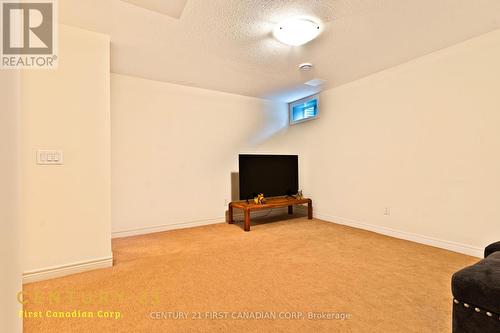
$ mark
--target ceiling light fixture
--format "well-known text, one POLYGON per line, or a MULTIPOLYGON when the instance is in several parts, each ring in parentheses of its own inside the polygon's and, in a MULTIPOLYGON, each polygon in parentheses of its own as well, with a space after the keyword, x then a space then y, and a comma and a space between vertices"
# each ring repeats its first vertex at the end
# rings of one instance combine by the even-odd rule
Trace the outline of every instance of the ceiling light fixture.
POLYGON ((274 35, 276 39, 285 44, 293 46, 297 46, 305 44, 316 38, 319 34, 321 29, 319 24, 309 19, 299 18, 292 18, 294 19, 289 19, 282 22, 277 25, 274 30, 274 35))

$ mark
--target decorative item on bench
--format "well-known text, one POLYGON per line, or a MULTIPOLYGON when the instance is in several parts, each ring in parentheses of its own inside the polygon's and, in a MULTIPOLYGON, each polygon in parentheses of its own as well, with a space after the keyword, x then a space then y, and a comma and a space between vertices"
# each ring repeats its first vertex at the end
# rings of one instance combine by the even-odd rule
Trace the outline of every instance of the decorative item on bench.
POLYGON ((254 198, 255 205, 256 204, 264 204, 265 202, 265 198, 263 193, 259 193, 261 194, 258 194, 258 196, 254 198))
MULTIPOLYGON (((307 204, 308 208, 308 218, 309 220, 313 219, 313 213, 312 200, 308 198, 297 199, 297 198, 289 196, 290 197, 273 197, 269 198, 260 204, 256 204, 255 201, 250 203, 250 202, 246 200, 242 201, 234 201, 229 203, 228 210, 228 224, 234 224, 233 213, 234 208, 243 210, 245 215, 244 224, 244 231, 250 231, 250 212, 259 210, 285 207, 289 207, 288 208, 289 215, 293 213, 293 206, 307 204)), ((260 198, 264 199, 263 194, 260 198)))
POLYGON ((465 268, 455 273, 452 278, 453 308, 453 333, 496 333, 500 332, 500 242, 489 245, 485 250, 485 258, 474 265, 465 268))
POLYGON ((303 195, 302 190, 299 190, 297 194, 297 199, 303 199, 303 195))

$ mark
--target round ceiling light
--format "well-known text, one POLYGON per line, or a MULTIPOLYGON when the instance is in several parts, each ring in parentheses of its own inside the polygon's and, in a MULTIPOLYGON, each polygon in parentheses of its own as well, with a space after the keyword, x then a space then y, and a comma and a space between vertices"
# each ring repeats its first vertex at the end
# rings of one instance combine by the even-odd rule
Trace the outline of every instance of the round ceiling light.
POLYGON ((299 18, 295 18, 293 19, 289 19, 280 23, 275 27, 274 31, 274 35, 276 39, 285 44, 293 46, 297 46, 305 44, 310 41, 314 39, 319 35, 320 31, 320 25, 317 23, 309 19, 299 18))

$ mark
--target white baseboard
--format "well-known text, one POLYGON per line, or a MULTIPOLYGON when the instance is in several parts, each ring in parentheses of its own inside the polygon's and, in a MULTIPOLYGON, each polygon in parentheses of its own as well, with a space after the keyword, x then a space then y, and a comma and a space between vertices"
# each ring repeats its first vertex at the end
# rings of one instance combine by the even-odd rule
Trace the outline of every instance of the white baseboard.
POLYGON ((314 217, 321 220, 334 223, 348 226, 360 229, 366 230, 396 238, 410 241, 443 249, 480 258, 483 258, 483 249, 478 247, 440 239, 393 229, 381 226, 373 225, 345 218, 327 215, 319 213, 315 213, 314 217))
POLYGON ((158 225, 126 230, 114 231, 112 233, 112 238, 117 238, 134 236, 147 234, 167 231, 172 230, 188 228, 194 227, 214 224, 221 223, 225 223, 225 217, 220 217, 216 218, 206 219, 192 221, 161 225, 158 225))
POLYGON ((101 258, 64 265, 48 267, 48 268, 41 269, 29 271, 23 273, 23 284, 41 281, 65 276, 92 270, 104 268, 108 268, 113 266, 113 256, 108 256, 110 257, 101 258))
MULTIPOLYGON (((159 225, 145 227, 125 230, 115 231, 112 232, 112 238, 118 238, 134 236, 180 229, 203 226, 208 225, 222 223, 226 223, 226 217, 218 217, 216 218, 210 218, 185 222, 180 222, 171 224, 159 225)), ((263 210, 251 212, 251 217, 255 218, 279 215, 287 213, 287 207, 282 208, 277 208, 270 210, 263 210)), ((243 213, 242 213, 235 209, 233 216, 234 220, 243 219, 243 213)), ((302 212, 307 211, 307 207, 303 206, 295 206, 295 209, 302 212)))

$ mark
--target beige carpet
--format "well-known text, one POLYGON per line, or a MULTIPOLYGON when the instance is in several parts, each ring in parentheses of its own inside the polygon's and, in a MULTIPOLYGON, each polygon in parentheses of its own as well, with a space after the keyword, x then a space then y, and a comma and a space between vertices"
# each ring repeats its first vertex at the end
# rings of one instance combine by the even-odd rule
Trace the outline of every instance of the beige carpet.
POLYGON ((290 220, 253 226, 251 232, 245 234, 238 225, 221 224, 113 240, 115 263, 113 268, 94 271, 23 286, 27 301, 26 311, 42 311, 43 318, 24 319, 25 332, 364 332, 451 332, 451 309, 450 278, 453 272, 477 261, 477 259, 447 251, 317 220, 310 220, 300 217, 290 220), (101 311, 116 311, 121 313, 122 319, 96 318, 80 318, 62 319, 45 317, 47 311, 92 311, 95 317, 101 311), (313 320, 308 317, 311 312, 325 316, 313 320), (175 312, 186 312, 188 319, 181 317, 175 312), (205 312, 221 312, 216 315, 205 312))

